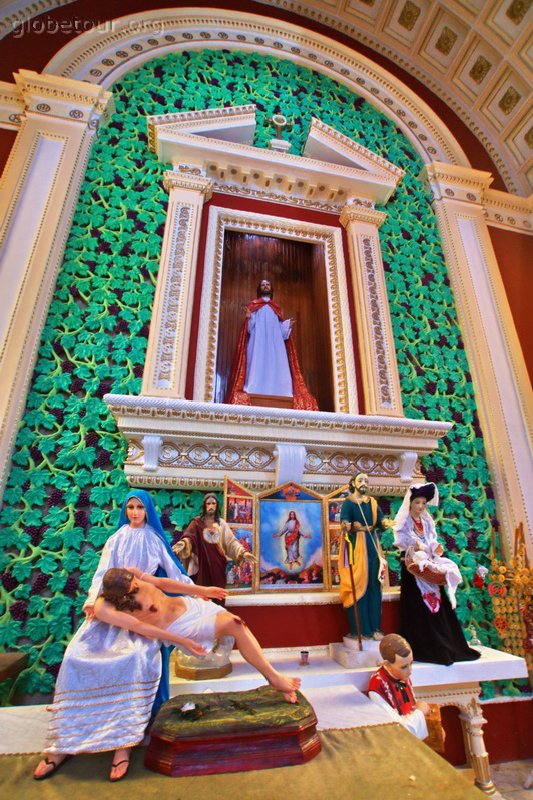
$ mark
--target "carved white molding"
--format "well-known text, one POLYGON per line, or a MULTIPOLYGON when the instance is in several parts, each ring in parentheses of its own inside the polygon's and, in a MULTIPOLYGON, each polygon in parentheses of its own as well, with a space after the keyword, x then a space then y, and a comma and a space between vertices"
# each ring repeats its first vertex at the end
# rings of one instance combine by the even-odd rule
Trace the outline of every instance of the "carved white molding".
POLYGON ((184 163, 194 172, 208 177, 216 191, 311 207, 339 213, 346 202, 357 202, 370 208, 376 203, 385 204, 405 174, 401 169, 317 119, 312 120, 302 155, 252 146, 255 124, 255 105, 243 107, 214 109, 148 117, 149 145, 160 161, 177 167, 184 163))
POLYGON ((142 438, 141 442, 144 454, 144 469, 147 471, 156 471, 158 467, 160 458, 162 451, 163 439, 159 436, 148 434, 142 438))
MULTIPOLYGON (((303 153, 304 156, 327 162, 342 164, 353 167, 358 166, 361 170, 370 173, 374 180, 380 176, 388 183, 396 187, 405 175, 403 170, 319 119, 313 117, 303 153)), ((377 202, 382 202, 374 191, 373 199, 377 202)), ((353 195, 358 193, 354 190, 353 195)))
POLYGON ((489 172, 462 167, 452 164, 435 161, 423 169, 420 176, 429 187, 435 200, 443 200, 448 199, 476 205, 481 205, 492 181, 492 177, 489 172))
POLYGON ((196 488, 223 486, 224 475, 231 474, 233 479, 254 489, 263 489, 276 485, 276 448, 283 444, 304 446, 307 455, 303 475, 304 484, 319 491, 330 491, 345 484, 347 475, 362 468, 370 474, 373 488, 379 493, 401 494, 419 472, 413 461, 413 473, 400 475, 400 465, 406 463, 406 454, 417 453, 418 459, 437 448, 439 441, 451 427, 451 423, 397 418, 216 404, 159 397, 135 397, 120 395, 105 395, 105 400, 128 444, 125 472, 128 480, 138 486, 196 488), (146 434, 162 438, 158 469, 147 474, 142 439, 146 434))
MULTIPOLYGON (((230 608, 239 607, 262 607, 299 606, 339 605, 341 601, 338 591, 304 592, 264 592, 231 594, 226 598, 226 606, 230 608)), ((397 593, 389 592, 383 592, 382 597, 384 601, 396 601, 398 598, 397 593)), ((328 647, 319 645, 306 648, 317 653, 326 655, 328 647)), ((276 652, 281 652, 287 648, 276 648, 276 652)), ((274 649, 269 649, 270 653, 274 649)))
POLYGON ((26 105, 19 89, 16 85, 2 81, 0 81, 0 128, 19 130, 21 124, 22 118, 26 105))
MULTIPOLYGON (((1 235, 2 245, 0 256, 0 271, 3 286, 2 299, 6 309, 12 309, 12 314, 3 314, 0 318, 0 358, 4 358, 8 355, 6 351, 15 323, 18 302, 20 265, 30 262, 34 258, 35 248, 38 243, 42 218, 50 202, 50 195, 57 187, 58 177, 64 165, 65 151, 69 141, 69 136, 50 135, 39 131, 35 137, 31 157, 31 161, 17 199, 17 204, 10 209, 9 233, 5 228, 1 235)), ((18 361, 18 353, 13 353, 12 357, 18 361)))
POLYGON ((2 376, 2 391, 0 395, 0 492, 4 484, 17 428, 24 406, 41 332, 46 316, 89 153, 99 123, 111 101, 111 94, 99 87, 22 70, 14 76, 19 99, 24 108, 21 127, 2 177, 0 187, 0 278, 2 282, 2 310, 0 330, 0 372, 2 376))
POLYGON ((459 200, 468 203, 481 204, 487 223, 492 226, 509 229, 528 234, 533 233, 533 195, 522 197, 491 189, 492 177, 490 173, 478 170, 473 170, 455 165, 436 162, 426 168, 427 176, 433 176, 431 187, 437 199, 449 198, 459 200))
POLYGON ((197 260, 201 214, 204 201, 211 196, 211 182, 200 176, 178 172, 165 172, 165 187, 170 193, 152 319, 149 336, 142 388, 143 394, 177 397, 184 397, 197 260))
POLYGON ((227 230, 279 237, 323 245, 324 251, 334 377, 335 410, 350 413, 357 413, 358 407, 353 345, 344 262, 341 229, 330 226, 319 225, 286 218, 214 207, 209 209, 209 218, 195 369, 194 400, 213 401, 215 390, 216 351, 219 329, 220 295, 222 274, 224 234, 227 230))
POLYGON ((414 473, 418 458, 418 454, 415 452, 405 451, 400 458, 399 471, 401 480, 405 482, 409 480, 414 473))
POLYGON ((256 125, 256 106, 252 104, 249 105, 211 108, 148 116, 147 121, 149 149, 156 154, 159 147, 158 140, 158 129, 171 126, 171 130, 177 131, 192 132, 204 134, 209 132, 214 139, 224 138, 230 141, 251 144, 254 138, 256 125))
POLYGON ((459 320, 472 375, 488 461, 493 476, 499 517, 506 535, 508 551, 512 552, 515 528, 523 522, 529 558, 533 558, 533 499, 531 491, 533 480, 532 440, 533 404, 531 386, 488 230, 482 204, 483 193, 488 186, 489 178, 487 173, 434 164, 422 171, 432 193, 455 298, 459 320))
POLYGON ((325 36, 286 22, 253 14, 215 9, 180 8, 177 13, 175 9, 148 11, 112 20, 107 30, 88 31, 65 45, 46 66, 46 71, 109 87, 124 74, 147 61, 170 52, 210 48, 237 48, 246 52, 274 54, 328 75, 362 96, 391 119, 411 141, 426 163, 436 159, 465 165, 469 162, 455 137, 430 107, 390 73, 363 56, 325 36))
POLYGON ((483 206, 487 222, 490 226, 509 229, 529 234, 533 233, 533 194, 528 197, 520 197, 492 189, 487 189, 484 194, 483 206))
POLYGON ((400 416, 403 412, 395 346, 394 342, 379 239, 378 228, 385 218, 386 214, 349 205, 342 210, 340 221, 347 229, 354 294, 358 302, 357 324, 365 397, 365 408, 369 414, 400 416))

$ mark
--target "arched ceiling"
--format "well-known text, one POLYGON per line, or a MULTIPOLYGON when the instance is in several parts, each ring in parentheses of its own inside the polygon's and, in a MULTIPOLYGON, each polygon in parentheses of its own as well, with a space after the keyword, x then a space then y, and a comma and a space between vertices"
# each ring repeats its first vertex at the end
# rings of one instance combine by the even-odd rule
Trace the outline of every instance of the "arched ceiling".
MULTIPOLYGON (((533 45, 532 25, 533 15, 532 0, 387 0, 265 0, 259 4, 268 7, 271 15, 278 8, 330 27, 332 39, 338 31, 384 56, 423 83, 460 116, 479 139, 501 171, 509 191, 526 196, 530 194, 533 184, 533 154, 532 79, 533 45)), ((0 37, 11 33, 15 25, 63 5, 74 4, 77 0, 11 0, 0 5, 0 37)), ((132 12, 138 12, 143 4, 131 0, 132 12)))

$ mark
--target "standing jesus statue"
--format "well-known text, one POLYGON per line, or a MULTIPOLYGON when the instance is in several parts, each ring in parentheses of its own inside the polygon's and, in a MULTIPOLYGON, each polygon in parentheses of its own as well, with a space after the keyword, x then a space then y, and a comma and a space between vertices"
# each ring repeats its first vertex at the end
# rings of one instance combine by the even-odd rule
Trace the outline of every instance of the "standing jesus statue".
POLYGON ((308 410, 318 410, 317 402, 306 386, 300 367, 291 333, 294 319, 282 320, 282 310, 273 300, 273 287, 270 280, 262 279, 257 289, 257 298, 249 303, 246 309, 246 317, 239 336, 226 402, 232 404, 250 405, 249 394, 289 397, 293 398, 293 407, 308 410))

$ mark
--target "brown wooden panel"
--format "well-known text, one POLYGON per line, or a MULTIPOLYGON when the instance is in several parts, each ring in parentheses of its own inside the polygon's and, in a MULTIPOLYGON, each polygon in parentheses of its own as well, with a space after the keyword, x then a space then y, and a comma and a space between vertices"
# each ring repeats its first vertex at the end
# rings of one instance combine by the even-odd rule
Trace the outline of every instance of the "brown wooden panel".
POLYGON ((262 278, 267 277, 274 285, 274 299, 283 309, 285 318, 290 316, 296 320, 292 333, 307 387, 317 399, 320 410, 334 411, 329 320, 323 247, 304 242, 239 232, 225 231, 224 250, 216 373, 215 402, 223 402, 226 394, 235 348, 246 305, 256 296, 256 288, 262 278))

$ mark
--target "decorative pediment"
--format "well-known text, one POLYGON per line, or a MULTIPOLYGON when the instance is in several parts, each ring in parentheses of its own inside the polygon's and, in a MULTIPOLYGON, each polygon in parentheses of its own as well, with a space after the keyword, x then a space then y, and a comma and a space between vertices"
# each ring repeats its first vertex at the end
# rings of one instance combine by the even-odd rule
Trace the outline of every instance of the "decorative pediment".
POLYGON ((381 176, 397 185, 405 174, 403 170, 338 131, 334 128, 313 117, 303 153, 305 157, 362 171, 381 176))
POLYGON ((215 108, 161 115, 148 117, 148 125, 149 147, 163 162, 164 144, 176 134, 193 134, 208 137, 219 140, 243 144, 252 145, 256 126, 255 105, 251 105, 215 108))
POLYGON ((403 171, 319 120, 313 119, 302 156, 280 151, 277 146, 281 143, 289 148, 290 143, 279 138, 272 140, 270 149, 255 147, 252 143, 256 127, 255 106, 250 105, 162 115, 148 118, 149 145, 160 161, 171 164, 177 169, 185 168, 210 179, 216 191, 260 196, 264 199, 300 204, 306 203, 338 214, 348 201, 371 206, 386 203, 403 177, 403 171))

